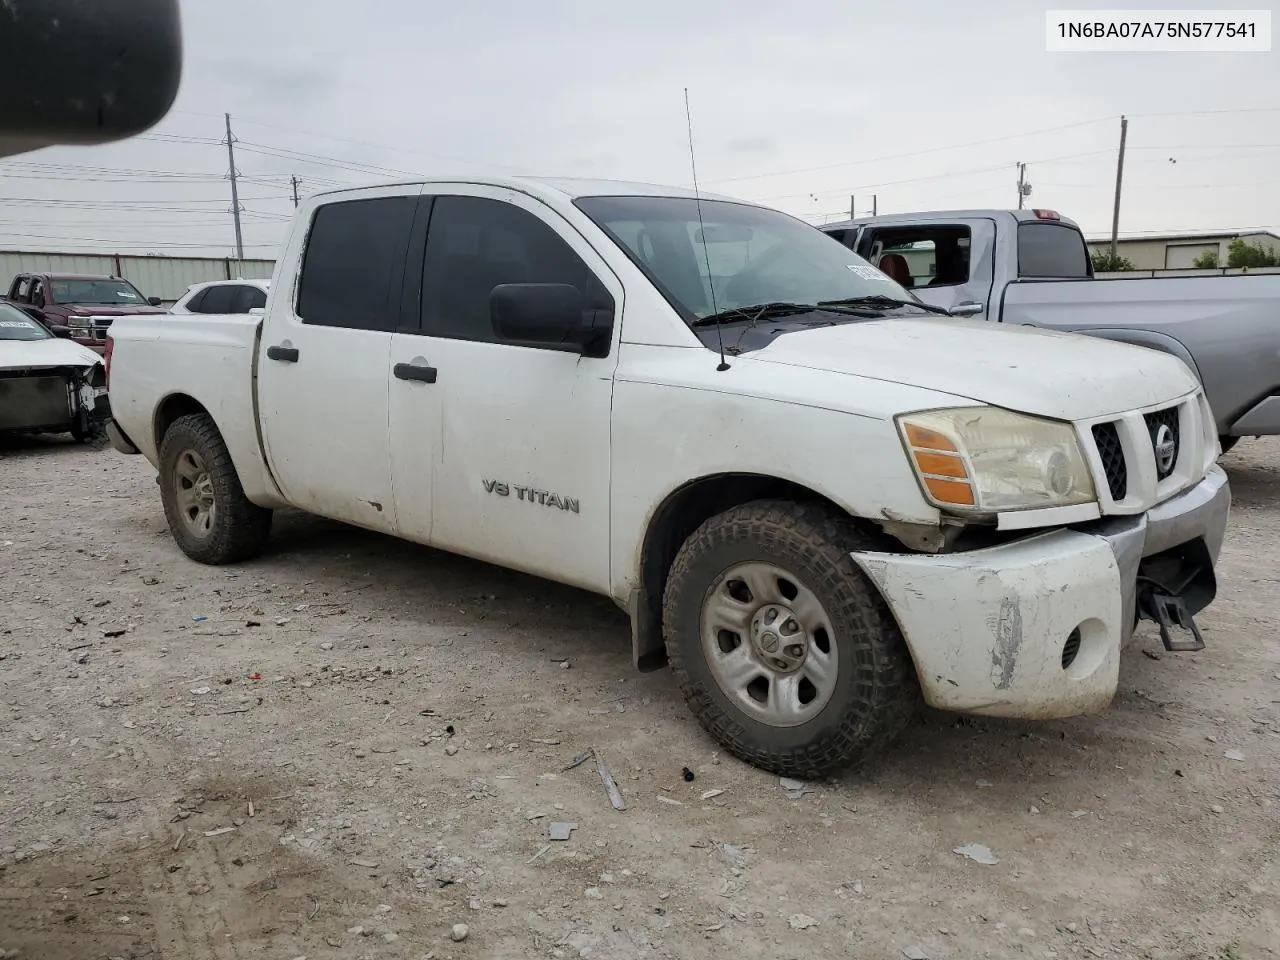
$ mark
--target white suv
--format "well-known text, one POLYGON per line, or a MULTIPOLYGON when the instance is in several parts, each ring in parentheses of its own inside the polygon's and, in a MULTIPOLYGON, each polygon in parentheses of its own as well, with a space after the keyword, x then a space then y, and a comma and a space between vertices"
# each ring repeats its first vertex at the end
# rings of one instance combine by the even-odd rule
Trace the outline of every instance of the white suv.
POLYGON ((238 279, 236 280, 205 282, 191 285, 183 296, 170 309, 171 314, 248 314, 252 309, 265 307, 270 280, 250 280, 238 279))

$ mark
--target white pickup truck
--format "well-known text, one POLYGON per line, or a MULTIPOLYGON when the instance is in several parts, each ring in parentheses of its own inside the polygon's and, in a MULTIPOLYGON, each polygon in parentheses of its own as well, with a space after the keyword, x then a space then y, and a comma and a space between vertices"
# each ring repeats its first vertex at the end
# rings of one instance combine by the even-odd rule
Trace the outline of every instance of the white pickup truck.
POLYGON ((279 257, 264 315, 123 317, 111 327, 108 352, 113 445, 153 463, 172 536, 189 557, 210 565, 243 561, 264 549, 274 509, 292 507, 605 594, 630 613, 634 659, 641 670, 669 663, 690 706, 713 737, 739 757, 786 776, 817 776, 858 761, 893 738, 920 699, 942 709, 1027 719, 1102 710, 1115 692, 1121 649, 1141 616, 1158 621, 1170 648, 1200 648, 1193 616, 1211 601, 1230 500, 1209 408, 1195 378, 1178 358, 1093 338, 935 315, 866 261, 801 221, 767 208, 679 190, 613 182, 487 179, 412 183, 320 193, 302 204, 279 257))

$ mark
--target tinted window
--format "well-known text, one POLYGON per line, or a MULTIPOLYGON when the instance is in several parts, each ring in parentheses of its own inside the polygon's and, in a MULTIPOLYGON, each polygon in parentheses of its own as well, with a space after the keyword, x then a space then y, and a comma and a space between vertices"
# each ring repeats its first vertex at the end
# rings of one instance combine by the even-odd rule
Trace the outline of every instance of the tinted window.
POLYGON ((431 216, 425 254, 422 295, 423 329, 428 334, 463 339, 492 341, 496 339, 488 300, 494 287, 505 283, 563 283, 575 285, 585 294, 588 306, 606 307, 612 304, 609 294, 587 266, 551 227, 529 212, 505 202, 480 198, 450 196, 436 198, 431 216))
POLYGON ((1090 262, 1083 238, 1077 229, 1068 225, 1036 222, 1021 223, 1018 229, 1018 262, 1019 276, 1030 278, 1086 278, 1090 276, 1090 262))
POLYGON ((218 285, 207 288, 199 307, 198 312, 208 314, 226 314, 233 313, 234 293, 235 287, 228 285, 218 285))
POLYGON ((265 307, 266 301, 266 292, 257 287, 245 285, 237 288, 237 295, 234 313, 247 313, 252 309, 265 307))
POLYGON ((186 309, 194 313, 204 312, 202 305, 208 294, 210 288, 207 288, 195 294, 186 304, 186 309))
POLYGON ((297 314, 305 323, 358 329, 391 330, 396 326, 391 307, 390 290, 393 276, 403 265, 417 197, 403 196, 336 202, 320 207, 314 217, 307 243, 299 286, 297 314))

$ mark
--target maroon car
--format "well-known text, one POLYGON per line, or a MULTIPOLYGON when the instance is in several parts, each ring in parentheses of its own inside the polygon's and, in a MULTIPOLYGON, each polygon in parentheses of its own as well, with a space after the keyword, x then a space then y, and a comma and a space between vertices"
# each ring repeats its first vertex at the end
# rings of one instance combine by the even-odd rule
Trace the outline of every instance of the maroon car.
POLYGON ((51 332, 71 339, 100 353, 104 352, 106 331, 113 316, 166 313, 157 297, 146 298, 128 281, 118 277, 44 273, 40 274, 19 274, 12 282, 6 299, 44 324, 51 332))

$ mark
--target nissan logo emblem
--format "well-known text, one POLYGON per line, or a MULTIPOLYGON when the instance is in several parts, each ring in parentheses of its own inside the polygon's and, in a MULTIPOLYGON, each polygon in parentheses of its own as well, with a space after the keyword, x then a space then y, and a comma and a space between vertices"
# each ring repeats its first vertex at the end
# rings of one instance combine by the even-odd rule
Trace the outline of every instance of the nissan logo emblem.
POLYGON ((1176 445, 1171 427, 1166 424, 1161 424, 1155 433, 1153 446, 1158 470, 1160 474, 1167 474, 1172 470, 1176 456, 1176 445))

